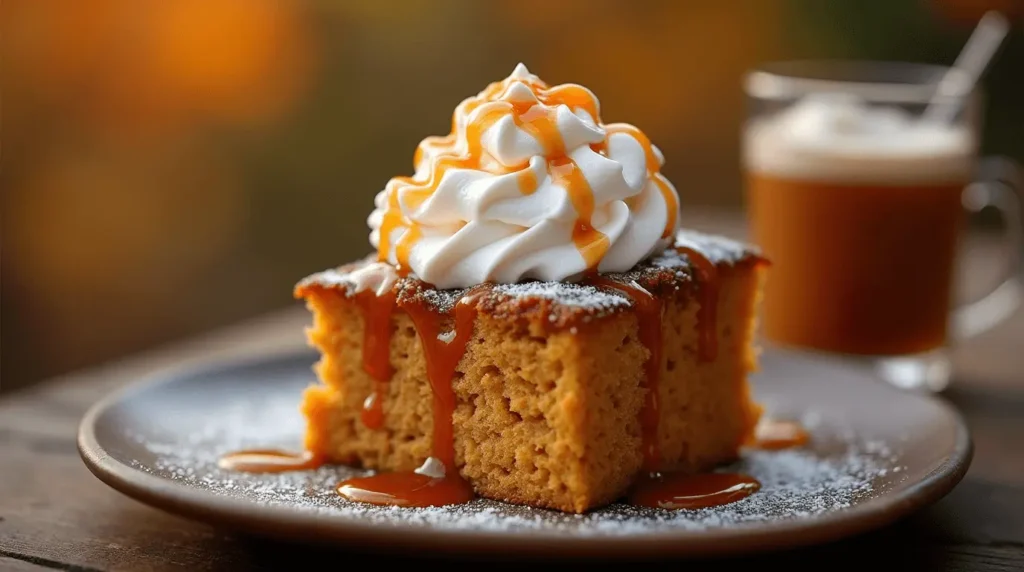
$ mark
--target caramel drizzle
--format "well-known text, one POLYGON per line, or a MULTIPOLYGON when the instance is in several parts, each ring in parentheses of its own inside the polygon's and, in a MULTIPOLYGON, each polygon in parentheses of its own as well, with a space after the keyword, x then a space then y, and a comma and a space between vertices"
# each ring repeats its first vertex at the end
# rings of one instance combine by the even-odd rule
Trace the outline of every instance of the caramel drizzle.
POLYGON ((657 475, 640 481, 629 496, 630 505, 643 507, 675 510, 682 509, 698 509, 724 505, 740 500, 758 491, 761 487, 761 483, 749 475, 734 473, 708 473, 692 475, 676 473, 667 475, 657 475))
POLYGON ((649 356, 644 365, 644 373, 643 386, 646 391, 644 401, 639 415, 641 428, 642 448, 645 470, 651 473, 658 471, 661 465, 659 438, 660 407, 659 386, 662 358, 662 306, 660 300, 634 281, 629 285, 605 277, 595 276, 589 279, 591 284, 616 290, 627 296, 636 306, 638 321, 638 335, 641 342, 649 351, 649 356))
POLYGON ((801 447, 807 444, 810 439, 810 434, 800 423, 790 421, 763 419, 756 427, 750 447, 766 450, 777 450, 801 447))
MULTIPOLYGON (((457 366, 465 352, 476 319, 478 298, 486 291, 483 286, 468 291, 454 307, 452 315, 454 338, 446 342, 439 337, 447 317, 431 308, 422 300, 402 306, 412 321, 422 345, 433 396, 434 425, 433 436, 433 456, 450 469, 454 467, 454 450, 452 420, 455 404, 455 397, 452 382, 457 366)), ((363 368, 375 381, 375 391, 365 400, 362 415, 364 425, 372 429, 379 428, 383 421, 382 405, 384 393, 383 389, 393 373, 390 361, 391 316, 396 306, 396 296, 393 290, 380 296, 369 290, 356 294, 355 299, 364 316, 363 368)))
POLYGON ((591 220, 595 207, 593 193, 582 172, 574 161, 567 156, 550 161, 549 173, 554 181, 565 189, 577 213, 577 219, 573 227, 572 240, 583 258, 588 270, 596 269, 598 264, 610 247, 610 241, 605 235, 591 225, 591 220))
POLYGON ((717 266, 703 254, 693 248, 685 246, 675 246, 677 252, 684 254, 689 258, 699 282, 700 293, 699 306, 697 314, 698 326, 698 357, 703 361, 713 361, 717 355, 717 310, 720 285, 717 266))
MULTIPOLYGON (((400 275, 408 274, 411 251, 423 233, 422 228, 402 214, 402 204, 415 211, 435 193, 446 172, 452 168, 475 169, 497 174, 515 173, 519 189, 525 196, 536 191, 539 182, 529 163, 505 168, 482 149, 482 133, 509 114, 517 126, 536 138, 549 158, 548 176, 565 190, 578 214, 572 238, 592 275, 611 244, 607 237, 592 226, 594 195, 580 168, 568 156, 557 125, 557 105, 584 109, 600 124, 598 103, 588 89, 570 84, 549 88, 539 80, 510 78, 490 85, 479 96, 465 100, 452 116, 452 132, 444 137, 427 137, 416 150, 413 164, 418 165, 428 150, 435 159, 426 178, 396 177, 389 181, 377 258, 388 262, 392 233, 404 229, 394 249, 400 275), (530 86, 541 105, 495 101, 515 81, 530 86), (462 154, 455 151, 459 120, 488 104, 466 127, 466 149, 462 154)), ((447 476, 439 480, 414 473, 385 473, 362 479, 351 479, 340 484, 337 491, 348 498, 364 502, 410 506, 432 506, 464 502, 472 498, 472 489, 457 475, 452 418, 456 403, 452 381, 473 332, 480 288, 466 293, 452 311, 453 335, 447 343, 438 337, 448 317, 432 310, 422 301, 403 307, 412 320, 422 344, 433 395, 433 456, 446 466, 447 476)), ((650 471, 656 471, 661 462, 658 441, 659 406, 658 389, 661 365, 661 302, 636 283, 624 284, 596 276, 591 279, 594 284, 615 289, 629 296, 637 306, 640 340, 651 354, 645 363, 644 387, 647 391, 641 413, 644 465, 650 471)), ((362 418, 366 427, 375 428, 383 424, 383 390, 392 373, 390 362, 391 315, 396 304, 393 292, 377 298, 372 291, 357 296, 365 321, 363 368, 375 381, 373 393, 365 400, 362 418)), ((227 455, 222 462, 238 470, 300 470, 321 465, 324 460, 309 453, 301 455, 257 450, 227 455)), ((670 209, 663 237, 669 236, 675 226, 679 200, 659 171, 660 165, 647 136, 629 124, 609 124, 605 141, 594 146, 597 152, 607 153, 607 136, 622 132, 634 136, 644 148, 649 178, 656 184, 670 209)), ((714 304, 701 303, 711 317, 698 318, 702 324, 714 324, 714 304)), ((705 283, 710 284, 716 277, 704 269, 705 283)), ((699 252, 690 257, 698 265, 699 252)), ((717 299, 716 283, 714 289, 712 303, 717 299)))
POLYGON ((661 238, 667 238, 673 234, 678 216, 678 198, 665 177, 660 172, 661 164, 649 138, 635 126, 625 123, 613 123, 605 126, 606 134, 605 141, 594 148, 599 152, 607 153, 607 142, 612 135, 619 133, 628 134, 638 141, 645 153, 647 174, 649 179, 656 185, 666 204, 668 217, 661 238))
POLYGON ((294 471, 311 470, 318 468, 324 464, 324 458, 311 452, 307 451, 296 453, 274 449, 248 449, 227 454, 219 459, 218 466, 223 469, 242 472, 259 473, 273 473, 294 471))
POLYGON ((433 394, 433 456, 443 463, 450 473, 455 470, 455 455, 452 416, 457 402, 452 384, 456 369, 463 356, 472 333, 477 313, 477 297, 483 293, 482 287, 470 291, 460 299, 453 309, 454 337, 446 342, 439 337, 443 332, 442 327, 447 317, 435 311, 422 301, 403 307, 412 321, 420 339, 426 363, 427 375, 433 394))
MULTIPOLYGON (((457 403, 453 383, 458 364, 464 355, 476 322, 478 298, 485 292, 486 285, 469 290, 455 306, 450 316, 438 312, 421 299, 402 306, 413 322, 423 349, 427 373, 433 396, 432 455, 445 466, 445 477, 437 478, 413 472, 381 473, 368 477, 344 480, 337 487, 337 493, 351 500, 373 504, 417 507, 440 506, 467 502, 474 497, 474 489, 458 474, 454 443, 453 415, 457 403), (454 329, 450 336, 443 336, 443 326, 449 321, 454 329)), ((364 316, 363 368, 374 380, 374 391, 365 401, 361 416, 363 424, 372 430, 381 427, 384 419, 382 404, 385 394, 383 390, 393 373, 390 359, 391 317, 397 305, 397 297, 394 290, 378 296, 372 289, 355 294, 355 300, 364 316)), ((324 464, 324 457, 311 452, 293 453, 271 449, 254 449, 227 454, 218 461, 223 469, 250 472, 278 472, 314 469, 324 464)))
MULTIPOLYGON (((337 486, 337 493, 351 500, 375 504, 424 507, 464 503, 475 497, 472 487, 458 474, 454 444, 453 415, 457 403, 452 381, 473 333, 479 298, 488 288, 482 285, 467 292, 448 315, 437 312, 422 300, 402 306, 412 320, 422 345, 433 396, 433 420, 432 453, 446 469, 445 478, 435 478, 412 472, 382 473, 369 477, 345 480, 337 486), (453 329, 451 335, 442 340, 443 327, 449 321, 453 329)), ((589 280, 592 284, 621 292, 631 299, 637 310, 639 340, 650 351, 644 366, 645 399, 640 413, 644 467, 649 474, 631 492, 630 501, 633 505, 672 509, 701 508, 734 502, 757 491, 761 484, 746 475, 715 474, 691 476, 676 474, 663 475, 658 472, 662 463, 658 439, 660 417, 659 394, 662 342, 662 308, 660 300, 635 282, 623 283, 592 273, 589 280)), ((375 381, 375 388, 364 404, 363 421, 370 428, 379 427, 383 421, 383 385, 392 375, 390 356, 391 316, 396 306, 396 296, 393 290, 380 296, 370 290, 355 295, 364 317, 363 368, 375 381)), ((315 469, 324 463, 324 457, 311 452, 296 453, 255 449, 225 455, 220 461, 221 468, 252 472, 277 472, 315 469)), ((700 273, 704 296, 701 308, 709 308, 705 317, 698 316, 701 329, 714 331, 714 308, 717 303, 717 276, 714 265, 698 252, 688 247, 677 247, 689 256, 700 273)), ((769 449, 800 445, 806 441, 806 433, 787 428, 790 437, 761 434, 756 446, 769 449)), ((784 428, 773 426, 776 433, 784 428)), ((712 347, 702 341, 702 348, 712 347)))
POLYGON ((433 420, 432 455, 445 466, 446 475, 442 478, 435 478, 413 472, 383 473, 364 478, 348 479, 338 485, 337 492, 350 500, 374 504, 404 506, 440 506, 467 502, 474 497, 472 487, 458 474, 454 443, 453 415, 457 403, 453 383, 458 364, 464 355, 473 331, 476 318, 478 297, 484 293, 484 286, 468 291, 454 307, 450 320, 454 329, 450 337, 442 338, 442 328, 449 317, 434 310, 425 301, 419 300, 403 306, 413 323, 423 348, 428 380, 431 385, 433 400, 433 420))
MULTIPOLYGON (((388 261, 390 254, 390 238, 395 231, 404 230, 395 248, 395 259, 401 275, 409 272, 409 257, 413 248, 423 235, 419 225, 402 214, 402 207, 415 211, 435 193, 445 174, 452 168, 481 170, 494 174, 502 175, 515 172, 520 191, 525 195, 534 193, 540 183, 528 163, 511 167, 503 166, 487 154, 482 145, 482 136, 492 126, 506 116, 511 116, 516 125, 536 139, 550 160, 549 176, 565 190, 577 211, 577 219, 573 231, 573 241, 589 269, 595 269, 611 245, 608 238, 591 224, 594 208, 593 192, 578 166, 566 156, 565 144, 558 129, 557 114, 560 105, 586 110, 596 122, 600 122, 598 102, 590 91, 580 85, 566 84, 551 88, 535 78, 510 78, 492 83, 477 96, 463 101, 453 114, 451 132, 446 136, 425 138, 414 153, 414 166, 418 166, 428 152, 435 158, 428 175, 422 178, 408 177, 394 177, 387 186, 388 201, 380 229, 379 261, 388 261), (517 82, 528 85, 540 104, 502 101, 498 99, 512 84, 517 82), (481 109, 465 127, 466 149, 461 153, 456 150, 459 120, 469 118, 477 109, 481 109)), ((671 207, 669 229, 674 228, 676 204, 674 195, 664 182, 656 182, 671 207)), ((647 141, 640 131, 632 128, 637 133, 647 141)))
MULTIPOLYGON (((638 318, 638 337, 650 354, 644 366, 644 378, 645 398, 640 414, 643 458, 645 470, 652 473, 658 471, 662 463, 659 442, 660 405, 659 395, 662 355, 662 306, 660 300, 634 281, 628 284, 597 275, 588 278, 591 284, 616 290, 627 296, 635 305, 638 318)), ((701 361, 713 361, 717 355, 717 311, 719 284, 717 268, 708 258, 693 248, 677 246, 678 251, 687 255, 692 263, 700 283, 700 298, 697 316, 698 340, 698 356, 701 361)))
POLYGON ((672 235, 675 228, 679 207, 678 202, 678 198, 675 192, 670 186, 666 178, 660 173, 654 173, 650 175, 650 179, 658 188, 666 204, 667 212, 667 217, 666 225, 661 236, 662 239, 668 238, 672 235))
POLYGON ((362 357, 362 368, 374 381, 374 390, 364 401, 361 419, 365 426, 372 429, 378 428, 384 423, 383 401, 387 385, 393 373, 390 361, 391 318, 395 304, 396 296, 393 290, 378 297, 372 289, 357 293, 354 298, 364 318, 364 335, 362 357))
MULTIPOLYGON (((387 207, 384 212, 379 230, 378 260, 382 262, 387 262, 390 254, 391 235, 398 229, 404 226, 405 218, 402 214, 398 194, 393 189, 389 189, 387 195, 387 207)), ((400 270, 402 266, 401 260, 398 265, 400 270)))
POLYGON ((517 173, 517 182, 520 192, 524 195, 530 195, 537 191, 539 184, 539 182, 533 170, 528 166, 517 173))
POLYGON ((400 261, 396 267, 396 271, 399 276, 406 277, 411 271, 411 267, 409 261, 414 246, 422 236, 422 231, 420 226, 410 226, 403 234, 396 245, 396 259, 400 261))
POLYGON ((543 105, 535 105, 531 104, 513 104, 514 111, 513 118, 517 126, 524 130, 540 143, 546 157, 564 157, 566 153, 565 144, 557 125, 557 117, 558 107, 547 107, 543 105))

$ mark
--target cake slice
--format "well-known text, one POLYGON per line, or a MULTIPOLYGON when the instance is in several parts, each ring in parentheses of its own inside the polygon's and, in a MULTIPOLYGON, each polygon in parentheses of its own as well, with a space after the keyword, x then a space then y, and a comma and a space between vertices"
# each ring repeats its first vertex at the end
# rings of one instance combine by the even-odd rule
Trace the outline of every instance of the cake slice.
POLYGON ((296 285, 295 296, 305 300, 314 317, 308 340, 323 354, 315 369, 320 380, 306 390, 301 408, 308 421, 305 444, 310 453, 329 461, 388 471, 413 471, 433 458, 457 473, 482 497, 579 514, 621 498, 639 477, 651 471, 703 471, 736 458, 740 446, 751 437, 761 409, 751 400, 747 377, 757 362, 752 340, 765 263, 754 249, 727 239, 680 231, 671 246, 627 272, 595 275, 578 282, 530 282, 482 285, 471 289, 439 290, 413 277, 399 278, 373 258, 309 276, 296 285))
MULTIPOLYGON (((331 461, 378 469, 377 475, 340 482, 337 492, 352 501, 403 506, 439 506, 467 502, 475 494, 494 499, 579 513, 613 502, 639 483, 630 501, 641 506, 679 507, 706 478, 686 476, 733 459, 753 431, 760 410, 751 402, 746 377, 754 365, 752 335, 764 263, 754 250, 726 239, 679 231, 679 195, 661 170, 666 158, 636 125, 603 122, 597 96, 579 84, 549 85, 520 64, 509 76, 456 105, 449 135, 424 138, 413 155, 414 174, 392 177, 377 194, 368 222, 375 257, 304 278, 294 290, 315 315, 309 337, 323 355, 316 368, 320 381, 306 391, 302 408, 308 420, 306 442, 308 463, 331 461)), ((742 494, 757 491, 752 478, 742 494)))

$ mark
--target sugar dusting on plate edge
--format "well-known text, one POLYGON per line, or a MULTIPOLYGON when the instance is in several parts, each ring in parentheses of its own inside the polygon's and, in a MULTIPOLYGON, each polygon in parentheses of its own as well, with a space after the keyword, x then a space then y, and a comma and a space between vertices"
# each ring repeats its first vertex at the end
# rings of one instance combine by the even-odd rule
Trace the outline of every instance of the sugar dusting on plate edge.
POLYGON ((347 467, 327 466, 314 471, 272 474, 244 474, 221 470, 216 463, 221 454, 248 447, 298 448, 303 427, 293 394, 279 394, 232 404, 219 415, 210 417, 208 408, 198 412, 176 411, 173 419, 152 419, 152 431, 127 435, 145 448, 152 458, 132 462, 137 469, 215 494, 291 510, 309 511, 342 519, 393 525, 514 533, 525 532, 551 534, 625 536, 684 530, 695 531, 817 516, 845 509, 877 491, 876 480, 901 471, 897 455, 886 443, 859 440, 842 427, 830 426, 812 412, 806 412, 801 419, 816 441, 814 448, 779 451, 745 451, 742 460, 721 469, 747 472, 762 481, 760 492, 730 505, 692 511, 666 511, 631 507, 618 504, 583 515, 573 515, 479 499, 466 505, 428 508, 379 507, 348 502, 333 492, 337 481, 370 472, 347 467), (180 434, 179 427, 195 427, 188 435, 180 434), (259 419, 274 419, 276 423, 259 423, 259 419))

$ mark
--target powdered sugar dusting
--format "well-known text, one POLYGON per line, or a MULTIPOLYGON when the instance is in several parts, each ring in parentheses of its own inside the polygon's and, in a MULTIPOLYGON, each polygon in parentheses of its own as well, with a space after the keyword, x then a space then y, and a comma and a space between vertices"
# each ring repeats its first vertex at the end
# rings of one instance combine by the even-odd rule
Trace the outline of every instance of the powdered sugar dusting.
POLYGON ((728 263, 734 263, 752 255, 759 255, 759 251, 751 245, 720 236, 702 233, 696 231, 682 230, 676 234, 676 245, 693 248, 715 263, 723 262, 728 263))
POLYGON ((440 290, 429 288, 419 290, 411 295, 419 297, 431 307, 442 313, 449 313, 465 294, 467 290, 463 289, 451 290, 440 290))
POLYGON ((493 289, 496 293, 519 297, 523 297, 543 299, 567 306, 583 308, 593 310, 607 310, 622 306, 629 306, 630 302, 626 297, 617 293, 601 290, 593 286, 558 282, 528 282, 519 284, 503 285, 496 285, 493 289))
POLYGON ((331 466, 312 471, 274 474, 248 474, 221 470, 216 463, 222 454, 251 447, 298 449, 304 425, 296 407, 299 391, 306 378, 265 385, 248 400, 239 401, 236 393, 212 397, 202 409, 178 407, 169 399, 163 412, 145 420, 145 431, 128 434, 142 452, 131 462, 137 469, 218 495, 287 510, 310 512, 335 518, 403 527, 425 526, 443 529, 541 533, 548 535, 631 536, 667 531, 702 530, 781 520, 804 519, 843 510, 872 495, 902 469, 896 452, 884 442, 858 440, 847 428, 831 425, 810 411, 801 419, 813 434, 811 447, 784 451, 746 451, 741 461, 720 470, 746 472, 763 483, 760 491, 731 505, 691 511, 668 511, 638 508, 618 504, 584 515, 571 515, 479 499, 461 506, 418 509, 369 506, 346 501, 334 492, 335 485, 344 478, 366 475, 367 471, 331 466))
MULTIPOLYGON (((363 260, 346 266, 313 274, 300 281, 297 286, 299 290, 313 286, 343 290, 348 296, 365 287, 381 288, 395 286, 400 301, 420 300, 441 313, 448 313, 466 293, 467 289, 440 290, 422 282, 413 275, 402 278, 378 271, 382 263, 375 262, 372 256, 363 260)), ((755 247, 724 237, 692 231, 679 231, 676 236, 675 245, 653 255, 628 272, 603 274, 608 278, 627 283, 633 281, 644 282, 645 278, 657 281, 659 275, 665 275, 665 271, 675 271, 666 275, 676 281, 692 281, 693 263, 687 254, 678 252, 674 246, 686 246, 698 251, 715 264, 735 264, 745 259, 760 255, 755 247)), ((519 283, 494 285, 493 292, 513 300, 531 299, 547 300, 565 307, 596 314, 622 309, 629 306, 629 301, 619 293, 570 282, 550 282, 531 281, 519 283)))

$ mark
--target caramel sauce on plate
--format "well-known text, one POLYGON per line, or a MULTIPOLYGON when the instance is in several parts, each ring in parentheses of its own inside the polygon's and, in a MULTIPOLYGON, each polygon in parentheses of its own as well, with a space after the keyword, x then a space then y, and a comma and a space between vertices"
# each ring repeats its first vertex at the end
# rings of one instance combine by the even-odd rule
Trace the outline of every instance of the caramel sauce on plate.
POLYGON ((740 500, 758 491, 761 486, 757 480, 747 475, 734 473, 706 473, 693 475, 682 474, 654 475, 640 482, 629 495, 629 503, 635 506, 668 509, 698 509, 724 505, 740 500))
POLYGON ((435 478, 413 472, 392 472, 377 474, 369 477, 349 479, 338 485, 337 492, 348 500, 378 505, 391 505, 407 507, 420 507, 443 506, 468 502, 476 496, 469 484, 461 478, 435 478))
POLYGON ((307 451, 296 453, 273 449, 249 449, 226 454, 219 460, 218 465, 221 469, 255 473, 273 473, 294 471, 311 470, 318 468, 324 464, 323 459, 307 451))
POLYGON ((777 450, 800 447, 806 445, 810 438, 809 432, 796 422, 766 419, 760 422, 755 430, 753 441, 750 446, 756 448, 766 450, 777 450))

